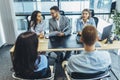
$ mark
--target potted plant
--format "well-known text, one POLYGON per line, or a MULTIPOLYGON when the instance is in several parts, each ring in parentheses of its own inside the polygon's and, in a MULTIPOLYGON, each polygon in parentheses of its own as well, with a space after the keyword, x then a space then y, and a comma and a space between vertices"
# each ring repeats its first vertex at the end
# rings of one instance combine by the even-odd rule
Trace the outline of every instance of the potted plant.
POLYGON ((116 35, 117 39, 120 39, 120 13, 118 12, 116 11, 118 10, 114 10, 114 14, 112 18, 113 20, 114 26, 115 24, 114 34, 116 35))

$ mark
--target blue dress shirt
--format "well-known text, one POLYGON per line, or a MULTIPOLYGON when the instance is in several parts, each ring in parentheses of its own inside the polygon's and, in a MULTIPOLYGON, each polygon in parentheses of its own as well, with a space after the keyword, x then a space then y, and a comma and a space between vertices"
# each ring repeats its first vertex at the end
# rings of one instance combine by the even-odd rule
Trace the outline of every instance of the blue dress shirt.
POLYGON ((74 72, 89 73, 95 73, 100 71, 104 71, 107 70, 109 65, 111 65, 111 61, 110 54, 108 52, 104 51, 98 51, 96 50, 91 52, 83 51, 81 52, 83 53, 76 55, 72 55, 68 61, 67 69, 68 73, 74 72))

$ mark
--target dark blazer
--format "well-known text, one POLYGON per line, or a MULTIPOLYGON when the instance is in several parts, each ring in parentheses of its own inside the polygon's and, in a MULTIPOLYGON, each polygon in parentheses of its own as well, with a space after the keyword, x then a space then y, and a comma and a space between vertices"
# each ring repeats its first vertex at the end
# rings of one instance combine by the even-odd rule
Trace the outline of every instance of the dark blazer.
POLYGON ((70 21, 67 17, 61 15, 60 17, 59 28, 56 21, 56 20, 52 18, 50 19, 49 20, 49 31, 51 32, 55 31, 64 32, 65 36, 70 35, 71 34, 71 30, 70 21))

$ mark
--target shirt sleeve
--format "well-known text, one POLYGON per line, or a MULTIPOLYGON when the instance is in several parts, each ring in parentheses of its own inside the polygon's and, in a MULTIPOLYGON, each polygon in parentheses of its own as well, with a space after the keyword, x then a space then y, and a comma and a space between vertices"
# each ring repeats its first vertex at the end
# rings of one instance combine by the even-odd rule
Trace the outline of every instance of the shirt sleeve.
POLYGON ((82 26, 80 24, 80 19, 77 19, 76 28, 76 32, 82 32, 82 26))
POLYGON ((63 32, 64 32, 65 36, 72 34, 71 33, 71 28, 72 28, 70 24, 70 21, 67 17, 66 19, 66 26, 63 32))
POLYGON ((35 32, 35 31, 32 26, 30 29, 30 31, 35 32))
POLYGON ((36 27, 35 31, 38 36, 41 32, 42 33, 44 34, 44 33, 46 25, 46 22, 44 21, 40 24, 42 25, 40 25, 37 27, 36 27))
POLYGON ((49 19, 49 33, 53 31, 54 31, 51 23, 51 19, 49 19))
POLYGON ((38 68, 38 69, 34 71, 36 72, 48 67, 48 60, 46 56, 44 55, 39 55, 41 60, 40 59, 40 63, 38 65, 37 62, 38 64, 38 59, 36 60, 36 64, 38 68))

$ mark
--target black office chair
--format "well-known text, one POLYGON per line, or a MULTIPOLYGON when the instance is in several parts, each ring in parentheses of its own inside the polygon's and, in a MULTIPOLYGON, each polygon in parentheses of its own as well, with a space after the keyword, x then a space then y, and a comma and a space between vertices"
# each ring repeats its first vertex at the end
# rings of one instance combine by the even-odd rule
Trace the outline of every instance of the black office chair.
MULTIPOLYGON (((65 71, 66 72, 66 77, 67 75, 68 80, 100 80, 107 79, 108 80, 108 77, 110 77, 111 66, 110 65, 106 71, 102 71, 94 73, 86 73, 78 72, 74 72, 70 73, 70 74, 65 71)), ((67 61, 64 61, 62 64, 62 65, 64 69, 65 70, 66 70, 67 61)), ((119 79, 117 78, 116 78, 117 80, 119 79)), ((113 73, 113 75, 114 75, 114 74, 113 73)), ((115 77, 116 77, 116 76, 115 75, 115 77)))
POLYGON ((110 71, 116 79, 114 80, 119 80, 119 79, 116 75, 112 69, 112 67, 113 66, 109 65, 107 70, 106 71, 102 71, 95 73, 88 73, 74 72, 70 73, 72 74, 67 73, 66 68, 66 67, 68 63, 69 62, 65 61, 62 63, 62 66, 65 71, 66 75, 68 79, 69 80, 101 80, 105 78, 108 80, 109 80, 108 77, 110 77, 110 71))
POLYGON ((114 14, 114 13, 116 9, 116 1, 112 2, 110 10, 110 13, 109 17, 111 18, 112 16, 110 15, 114 14))
POLYGON ((42 16, 43 20, 45 20, 45 15, 43 13, 42 16))
MULTIPOLYGON (((102 71, 95 73, 83 73, 77 72, 73 72, 70 74, 68 74, 71 80, 103 80, 105 78, 108 80, 110 79, 108 79, 110 76, 110 72, 115 76, 116 80, 120 80, 119 79, 115 74, 111 68, 111 66, 109 66, 108 70, 104 71, 102 71)), ((65 66, 65 65, 64 64, 64 66, 65 66)))
POLYGON ((113 1, 111 5, 110 12, 112 14, 114 14, 114 10, 116 9, 116 1, 114 1, 114 3, 113 1))
POLYGON ((70 78, 72 80, 79 80, 77 79, 81 80, 85 80, 83 79, 87 80, 91 79, 92 80, 103 80, 101 79, 110 77, 110 75, 109 71, 106 71, 104 72, 91 73, 85 73, 73 72, 71 73, 70 78))
POLYGON ((65 16, 65 12, 62 10, 59 11, 61 15, 65 16))
POLYGON ((54 73, 51 73, 51 76, 47 78, 35 79, 27 79, 21 78, 16 76, 15 72, 12 73, 12 78, 16 80, 54 80, 54 73))
POLYGON ((95 14, 94 15, 94 10, 90 9, 92 19, 93 17, 94 19, 96 24, 96 28, 97 27, 99 20, 98 18, 94 16, 95 14))

